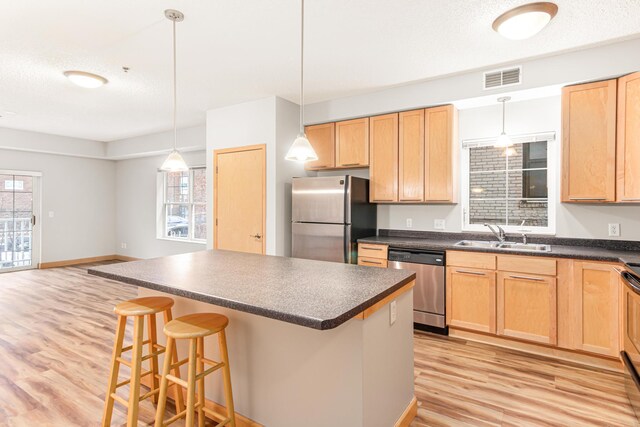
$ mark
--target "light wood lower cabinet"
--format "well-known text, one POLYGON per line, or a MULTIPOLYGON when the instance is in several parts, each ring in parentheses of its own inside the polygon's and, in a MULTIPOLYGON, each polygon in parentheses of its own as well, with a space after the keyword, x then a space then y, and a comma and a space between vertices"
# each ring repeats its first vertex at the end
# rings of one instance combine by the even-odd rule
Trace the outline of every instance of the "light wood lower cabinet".
POLYGON ((574 347, 576 349, 608 356, 618 356, 620 349, 620 293, 619 274, 616 270, 614 265, 600 263, 580 262, 574 262, 573 299, 573 313, 566 313, 572 316, 574 347))
POLYGON ((387 268, 388 266, 388 260, 384 259, 371 258, 365 257, 358 257, 358 265, 365 266, 377 267, 382 268, 387 268))
POLYGON ((531 341, 554 345, 557 343, 557 305, 556 278, 547 276, 499 271, 497 275, 497 334, 501 335, 531 341))
POLYGON ((496 333, 496 276, 494 271, 469 268, 447 267, 447 278, 446 297, 447 303, 447 324, 471 330, 490 333, 496 333))

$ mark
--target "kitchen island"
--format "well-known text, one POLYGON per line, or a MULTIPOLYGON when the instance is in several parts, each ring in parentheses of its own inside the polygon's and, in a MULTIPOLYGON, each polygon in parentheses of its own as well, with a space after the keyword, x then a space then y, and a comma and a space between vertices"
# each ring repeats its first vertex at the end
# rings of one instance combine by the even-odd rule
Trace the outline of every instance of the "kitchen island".
MULTIPOLYGON (((416 275, 410 271, 372 268, 335 263, 222 251, 203 251, 192 253, 98 267, 88 270, 92 274, 138 286, 140 296, 170 294, 175 300, 174 317, 196 312, 216 312, 226 315, 230 321, 227 333, 235 407, 243 425, 282 426, 348 426, 385 427, 409 424, 416 411, 413 380, 413 286, 416 275)), ((223 403, 221 380, 214 375, 207 378, 207 400, 223 403)), ((217 344, 205 342, 207 354, 217 358, 217 344)), ((186 348, 179 346, 180 358, 186 356, 186 348)))

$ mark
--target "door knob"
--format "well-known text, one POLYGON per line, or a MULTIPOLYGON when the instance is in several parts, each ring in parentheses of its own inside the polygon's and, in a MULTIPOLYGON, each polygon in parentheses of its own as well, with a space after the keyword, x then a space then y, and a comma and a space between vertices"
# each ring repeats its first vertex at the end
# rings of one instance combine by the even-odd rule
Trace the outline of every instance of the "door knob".
POLYGON ((254 235, 251 235, 249 236, 257 239, 261 239, 262 236, 258 233, 254 235))

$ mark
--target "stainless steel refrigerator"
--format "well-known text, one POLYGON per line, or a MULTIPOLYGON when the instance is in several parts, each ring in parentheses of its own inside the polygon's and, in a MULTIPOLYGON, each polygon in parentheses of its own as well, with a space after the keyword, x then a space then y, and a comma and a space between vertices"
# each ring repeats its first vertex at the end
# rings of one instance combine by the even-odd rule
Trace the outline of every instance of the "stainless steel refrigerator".
POLYGON ((292 257, 357 264, 357 238, 374 236, 376 232, 377 210, 376 205, 369 203, 369 181, 365 179, 345 175, 341 176, 292 178, 292 257))

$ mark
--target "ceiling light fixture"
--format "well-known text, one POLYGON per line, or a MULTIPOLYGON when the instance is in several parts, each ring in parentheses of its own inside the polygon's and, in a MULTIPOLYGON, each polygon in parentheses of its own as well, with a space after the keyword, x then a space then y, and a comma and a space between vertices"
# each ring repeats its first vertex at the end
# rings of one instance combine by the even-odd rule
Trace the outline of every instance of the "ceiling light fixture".
POLYGON ((159 170, 173 172, 187 171, 188 167, 183 158, 176 148, 177 144, 177 93, 176 50, 176 22, 180 22, 184 20, 184 13, 172 9, 168 9, 164 12, 166 18, 172 21, 173 33, 173 135, 173 149, 167 158, 163 163, 159 170))
POLYGON ((519 6, 508 11, 499 16, 493 23, 492 27, 497 32, 504 37, 513 40, 521 40, 529 38, 541 31, 557 14, 558 8, 556 4, 549 2, 537 2, 519 6))
POLYGON ((513 144, 510 137, 506 134, 505 129, 505 103, 511 99, 511 97, 507 96, 505 97, 501 97, 496 100, 502 103, 502 132, 498 137, 496 142, 495 147, 511 147, 513 144))
POLYGON ((303 163, 309 161, 317 160, 319 158, 311 145, 304 131, 304 0, 301 0, 301 48, 300 59, 301 63, 300 68, 300 124, 299 122, 300 132, 292 144, 285 157, 286 160, 297 161, 303 163))
POLYGON ((73 83, 81 87, 86 88, 97 88, 102 86, 109 81, 105 78, 96 74, 80 71, 71 70, 73 71, 65 71, 63 74, 73 83))

